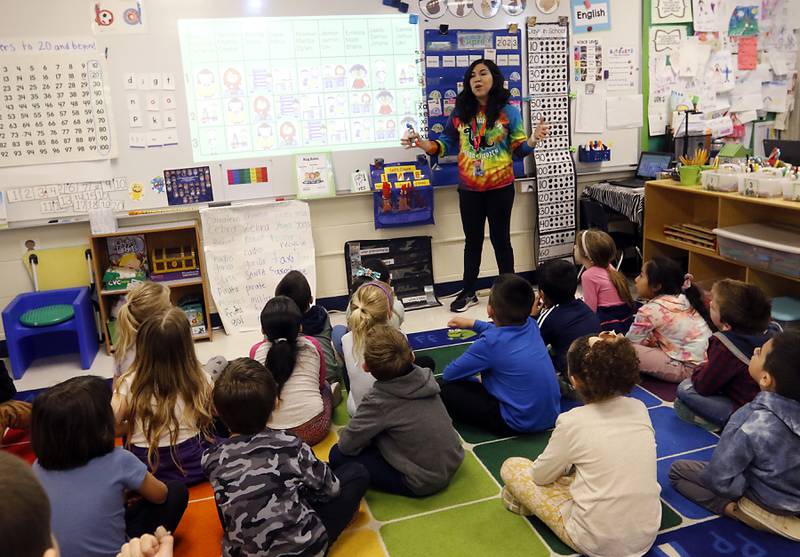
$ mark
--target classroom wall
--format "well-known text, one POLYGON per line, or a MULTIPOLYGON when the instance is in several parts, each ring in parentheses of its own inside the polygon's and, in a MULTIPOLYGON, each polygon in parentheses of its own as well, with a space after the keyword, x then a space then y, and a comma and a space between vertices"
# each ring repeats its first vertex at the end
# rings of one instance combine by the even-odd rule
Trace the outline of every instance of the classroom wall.
MULTIPOLYGON (((370 195, 348 195, 330 199, 310 201, 312 229, 316 250, 317 298, 347 295, 347 288, 344 261, 344 243, 352 240, 420 235, 432 235, 435 283, 461 280, 463 268, 463 235, 458 207, 457 189, 451 187, 436 189, 435 206, 435 225, 391 230, 375 230, 372 218, 372 203, 370 195)), ((25 240, 33 239, 40 248, 62 247, 87 244, 90 231, 88 223, 73 223, 0 231, 0 307, 4 307, 18 294, 32 290, 33 285, 22 261, 25 240)), ((514 249, 516 270, 520 272, 534 270, 535 195, 517 193, 512 215, 511 236, 514 249)), ((489 239, 487 227, 480 277, 497 275, 497 268, 489 239)), ((586 184, 631 174, 627 172, 599 174, 579 177, 579 187, 586 184)), ((124 220, 122 227, 168 220, 168 216, 124 220)), ((198 218, 197 213, 182 213, 178 219, 198 218)), ((0 339, 5 337, 0 323, 0 339)))

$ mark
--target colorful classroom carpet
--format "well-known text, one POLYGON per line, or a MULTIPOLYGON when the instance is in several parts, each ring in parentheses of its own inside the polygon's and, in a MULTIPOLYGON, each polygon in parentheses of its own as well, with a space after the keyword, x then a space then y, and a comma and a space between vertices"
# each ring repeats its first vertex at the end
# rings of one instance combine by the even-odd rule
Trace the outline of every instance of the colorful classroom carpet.
MULTIPOLYGON (((535 518, 524 518, 506 511, 501 502, 499 471, 503 461, 510 456, 523 456, 533 459, 546 447, 549 433, 526 435, 500 439, 481 431, 455 424, 464 442, 466 455, 464 462, 448 488, 439 494, 421 499, 404 498, 374 491, 368 493, 357 516, 329 553, 334 557, 473 557, 477 556, 546 557, 575 554, 535 518)), ((776 536, 755 531, 729 519, 716 517, 682 497, 670 487, 667 477, 669 465, 678 458, 708 460, 718 437, 704 430, 680 421, 671 408, 676 386, 648 379, 630 394, 644 403, 649 410, 656 433, 659 481, 662 487, 662 530, 647 557, 764 557, 800 555, 800 545, 776 536)), ((209 484, 192 487, 189 507, 176 533, 176 557, 219 557, 222 534, 209 484)), ((418 355, 432 356, 439 371, 466 349, 471 337, 443 329, 409 335, 410 342, 418 355)), ((337 440, 337 430, 347 424, 348 418, 344 403, 334 410, 332 432, 314 450, 318 457, 327 460, 329 449, 337 440)), ((24 436, 11 431, 6 437, 7 449, 32 460, 29 444, 24 436)))

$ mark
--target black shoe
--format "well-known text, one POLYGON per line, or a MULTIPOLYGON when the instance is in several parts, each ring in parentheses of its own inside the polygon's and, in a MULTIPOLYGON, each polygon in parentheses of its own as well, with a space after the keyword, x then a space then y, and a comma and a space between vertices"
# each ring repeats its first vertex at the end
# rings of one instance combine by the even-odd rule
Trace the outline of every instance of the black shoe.
POLYGON ((466 311, 470 307, 474 306, 478 304, 478 300, 476 294, 468 294, 462 291, 450 305, 450 311, 459 313, 466 311))

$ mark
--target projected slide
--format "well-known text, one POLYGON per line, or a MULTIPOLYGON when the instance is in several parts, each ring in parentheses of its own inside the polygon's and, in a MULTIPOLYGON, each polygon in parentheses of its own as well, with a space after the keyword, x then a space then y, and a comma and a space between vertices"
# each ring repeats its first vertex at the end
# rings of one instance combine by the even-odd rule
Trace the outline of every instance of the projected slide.
POLYGON ((397 145, 408 122, 419 128, 422 94, 417 63, 419 44, 418 26, 410 24, 407 16, 381 16, 253 18, 180 20, 179 30, 194 160, 212 160, 281 155, 312 151, 378 148, 397 145))

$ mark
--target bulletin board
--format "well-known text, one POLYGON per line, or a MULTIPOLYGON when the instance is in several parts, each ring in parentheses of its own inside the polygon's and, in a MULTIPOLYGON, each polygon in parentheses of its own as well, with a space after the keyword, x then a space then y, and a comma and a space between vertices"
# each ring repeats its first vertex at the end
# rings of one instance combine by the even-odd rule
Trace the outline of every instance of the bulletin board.
MULTIPOLYGON (((463 88, 464 72, 473 61, 486 57, 494 59, 505 79, 505 85, 511 94, 509 103, 521 110, 523 85, 522 64, 522 30, 512 33, 507 30, 459 29, 442 32, 438 30, 426 30, 424 35, 426 98, 428 137, 435 140, 443 131, 448 119, 455 106, 456 96, 463 88)), ((458 179, 457 157, 451 156, 433 162, 434 185, 443 185, 456 183, 458 179)), ((521 177, 524 172, 523 160, 514 160, 514 174, 521 177)))
MULTIPOLYGON (((65 0, 49 3, 44 17, 38 4, 27 0, 5 0, 3 17, 0 21, 0 63, 14 61, 23 55, 36 57, 40 64, 76 57, 82 63, 98 63, 102 76, 102 97, 110 126, 108 155, 92 160, 63 161, 50 157, 47 164, 39 162, 23 166, 0 166, 0 190, 17 189, 24 199, 4 206, 11 226, 25 226, 84 219, 91 208, 111 208, 120 215, 151 209, 182 210, 183 205, 170 206, 164 175, 166 169, 180 170, 208 166, 211 178, 213 202, 291 197, 295 189, 295 155, 253 156, 251 151, 242 152, 242 159, 218 160, 197 158, 191 140, 190 84, 195 77, 184 66, 178 29, 179 20, 266 17, 400 15, 397 9, 376 0, 285 2, 222 0, 213 3, 181 0, 167 2, 124 0, 65 0), (40 197, 42 186, 56 199, 40 197)), ((419 15, 416 27, 419 44, 423 44, 425 30, 437 30, 442 23, 451 28, 499 30, 514 22, 524 31, 526 18, 534 15, 542 21, 553 21, 570 11, 569 1, 563 0, 555 13, 544 14, 530 0, 522 13, 508 13, 505 2, 464 3, 451 10, 448 2, 410 2, 410 12, 419 15)), ((407 160, 410 154, 398 147, 333 151, 331 157, 338 192, 349 191, 352 172, 365 169, 378 156, 388 162, 407 160)), ((595 35, 640 47, 639 26, 628 24, 641 18, 641 4, 632 0, 613 2, 616 15, 612 29, 595 35)), ((618 130, 605 136, 616 144, 618 156, 602 166, 611 167, 635 163, 638 152, 638 131, 618 130)), ((522 97, 529 93, 523 81, 522 97)), ((588 140, 576 135, 575 142, 588 140)), ((81 134, 88 134, 83 124, 81 134)))

